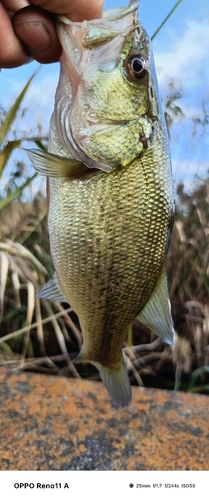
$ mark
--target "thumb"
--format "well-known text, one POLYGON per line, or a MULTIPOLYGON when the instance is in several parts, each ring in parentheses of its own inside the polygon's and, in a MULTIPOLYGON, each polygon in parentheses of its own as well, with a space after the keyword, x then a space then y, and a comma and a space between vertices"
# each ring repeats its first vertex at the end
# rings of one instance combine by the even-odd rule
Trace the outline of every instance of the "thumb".
POLYGON ((14 31, 17 37, 22 43, 31 57, 41 63, 49 63, 56 62, 59 60, 61 53, 61 48, 58 37, 56 32, 53 14, 51 14, 36 7, 29 6, 20 10, 13 16, 12 21, 14 31))

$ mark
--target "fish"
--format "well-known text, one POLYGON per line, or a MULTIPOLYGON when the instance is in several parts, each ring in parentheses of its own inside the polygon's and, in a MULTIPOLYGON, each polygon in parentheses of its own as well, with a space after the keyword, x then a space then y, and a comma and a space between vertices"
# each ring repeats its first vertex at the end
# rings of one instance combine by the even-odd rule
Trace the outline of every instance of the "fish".
POLYGON ((37 297, 69 303, 79 318, 83 340, 80 352, 75 362, 90 362, 97 368, 112 401, 118 406, 127 406, 131 399, 131 388, 123 348, 130 324, 136 318, 169 345, 173 343, 174 332, 166 273, 166 259, 174 217, 174 199, 171 163, 167 131, 159 93, 150 39, 139 19, 138 13, 139 1, 131 0, 127 6, 109 10, 99 19, 74 23, 63 16, 57 17, 57 31, 62 47, 60 62, 60 75, 55 97, 54 109, 51 120, 48 152, 35 149, 28 150, 28 155, 38 173, 47 177, 48 215, 48 226, 51 251, 55 272, 50 281, 37 293, 37 297))

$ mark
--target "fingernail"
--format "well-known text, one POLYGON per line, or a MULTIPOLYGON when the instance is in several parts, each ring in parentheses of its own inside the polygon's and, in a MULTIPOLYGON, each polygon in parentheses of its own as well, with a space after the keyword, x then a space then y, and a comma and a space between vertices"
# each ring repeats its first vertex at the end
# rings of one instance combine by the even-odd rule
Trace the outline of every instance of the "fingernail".
POLYGON ((14 29, 16 34, 21 41, 26 44, 28 48, 35 50, 44 50, 50 45, 51 41, 50 33, 47 30, 45 25, 41 22, 35 22, 23 23, 14 25, 14 29))

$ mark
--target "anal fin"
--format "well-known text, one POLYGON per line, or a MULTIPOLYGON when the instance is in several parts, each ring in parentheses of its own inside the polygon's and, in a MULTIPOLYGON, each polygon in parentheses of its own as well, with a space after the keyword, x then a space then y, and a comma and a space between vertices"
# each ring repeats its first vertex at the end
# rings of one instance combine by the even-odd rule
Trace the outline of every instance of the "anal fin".
POLYGON ((170 299, 169 299, 167 282, 166 271, 165 266, 154 291, 145 306, 137 317, 139 321, 150 329, 154 333, 164 341, 164 342, 172 345, 174 341, 174 330, 171 312, 170 299))

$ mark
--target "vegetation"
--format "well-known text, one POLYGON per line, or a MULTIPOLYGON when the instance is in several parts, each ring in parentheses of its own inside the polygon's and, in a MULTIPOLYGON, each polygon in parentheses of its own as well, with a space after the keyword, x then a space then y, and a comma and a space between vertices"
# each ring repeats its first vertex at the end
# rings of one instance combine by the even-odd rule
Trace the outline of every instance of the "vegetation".
MULTIPOLYGON (((16 168, 0 196, 0 317, 1 321, 0 342, 0 366, 7 366, 16 369, 36 370, 53 374, 62 373, 72 376, 98 379, 98 372, 90 365, 73 365, 72 361, 80 349, 82 340, 78 320, 71 308, 59 304, 35 298, 35 292, 53 274, 53 265, 51 259, 47 232, 46 205, 44 196, 38 192, 32 203, 25 203, 23 197, 25 189, 34 181, 36 175, 28 176, 26 167, 17 163, 16 168), (27 172, 23 183, 23 172, 27 172)), ((176 218, 168 258, 168 276, 173 315, 176 333, 174 347, 165 345, 135 319, 131 327, 124 348, 132 383, 141 385, 196 392, 209 393, 209 223, 208 219, 209 207, 209 179, 202 182, 198 179, 192 191, 188 194, 183 185, 178 185, 176 218)), ((0 178, 5 173, 9 158, 21 145, 23 141, 31 141, 44 149, 47 140, 38 134, 32 137, 12 137, 12 126, 21 108, 23 98, 32 82, 32 77, 8 112, 1 111, 0 120, 0 178)), ((177 116, 180 121, 185 119, 179 104, 181 95, 171 83, 165 103, 167 123, 170 131, 177 116)), ((201 124, 195 117, 193 123, 193 134, 197 133, 199 126, 204 134, 208 122, 207 112, 201 124)))

